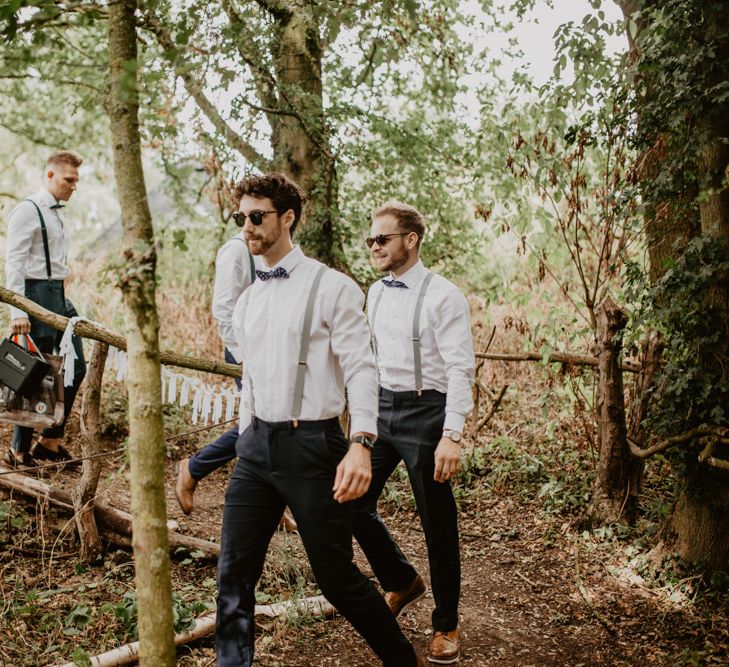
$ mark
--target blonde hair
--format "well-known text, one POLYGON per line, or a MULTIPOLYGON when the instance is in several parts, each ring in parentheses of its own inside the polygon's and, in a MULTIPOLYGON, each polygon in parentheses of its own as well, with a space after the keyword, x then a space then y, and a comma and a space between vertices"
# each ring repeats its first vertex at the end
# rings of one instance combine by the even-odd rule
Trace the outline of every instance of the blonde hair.
POLYGON ((72 152, 63 150, 53 152, 47 159, 46 166, 55 165, 55 166, 64 165, 68 165, 77 168, 82 164, 82 160, 79 156, 72 152))
POLYGON ((404 232, 413 232, 417 234, 419 247, 425 233, 425 224, 423 216, 415 207, 395 200, 390 200, 384 204, 375 208, 371 212, 371 219, 387 215, 391 215, 397 220, 400 230, 404 232))

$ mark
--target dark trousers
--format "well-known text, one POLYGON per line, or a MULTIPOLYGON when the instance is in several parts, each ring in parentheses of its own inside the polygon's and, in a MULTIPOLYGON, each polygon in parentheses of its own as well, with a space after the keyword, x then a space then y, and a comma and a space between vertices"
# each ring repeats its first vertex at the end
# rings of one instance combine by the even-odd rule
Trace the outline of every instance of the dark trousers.
POLYGON ((262 571, 268 545, 286 505, 290 506, 319 587, 326 597, 366 640, 385 665, 395 667, 416 665, 415 652, 375 587, 353 564, 351 521, 352 503, 340 504, 334 501, 332 489, 336 467, 349 448, 336 419, 314 422, 301 422, 295 430, 289 422, 269 423, 255 420, 240 436, 235 447, 239 458, 226 491, 217 578, 218 590, 216 630, 217 663, 219 667, 249 667, 253 662, 255 588, 262 571))
MULTIPOLYGON (((25 295, 48 310, 67 317, 77 316, 77 312, 70 301, 66 300, 63 287, 63 281, 27 280, 25 284, 25 295)), ((72 341, 77 357, 74 366, 74 375, 72 387, 64 387, 64 420, 60 425, 43 431, 43 436, 50 439, 61 438, 64 433, 66 420, 72 409, 75 398, 86 371, 86 365, 81 337, 73 336, 72 341)), ((41 352, 52 354, 58 346, 63 334, 31 317, 31 336, 41 352)), ((14 429, 11 447, 18 452, 26 452, 31 448, 33 428, 16 426, 14 429)))
MULTIPOLYGON (((208 444, 189 459, 188 466, 189 473, 195 480, 199 480, 226 464, 236 457, 235 446, 239 433, 237 425, 209 444, 208 444)), ((238 363, 229 350, 225 347, 225 361, 232 363, 238 363)), ((240 378, 235 378, 236 386, 240 392, 241 386, 240 378)))
POLYGON ((435 605, 432 617, 433 629, 441 631, 451 631, 457 627, 460 590, 460 556, 456 506, 449 481, 440 483, 434 480, 434 451, 441 437, 445 414, 445 395, 433 390, 425 390, 419 397, 413 392, 392 392, 381 388, 378 427, 378 438, 372 453, 373 478, 367 494, 355 502, 353 533, 364 552, 384 590, 395 591, 408 587, 417 573, 405 557, 377 512, 377 502, 387 480, 402 459, 405 463, 427 545, 431 583, 435 605))

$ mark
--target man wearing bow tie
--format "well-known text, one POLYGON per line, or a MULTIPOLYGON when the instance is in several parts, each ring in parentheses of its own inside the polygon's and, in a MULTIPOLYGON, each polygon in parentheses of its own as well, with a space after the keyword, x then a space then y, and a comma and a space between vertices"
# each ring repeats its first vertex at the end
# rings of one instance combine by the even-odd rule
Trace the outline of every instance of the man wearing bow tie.
MULTIPOLYGON (((76 154, 66 151, 59 151, 50 155, 46 163, 44 185, 40 190, 17 205, 9 216, 6 249, 6 284, 8 288, 34 301, 48 310, 67 317, 77 315, 73 305, 65 297, 64 282, 70 271, 68 266, 69 232, 61 210, 76 190, 79 177, 78 169, 82 161, 76 154)), ((45 430, 30 454, 33 428, 15 427, 11 447, 5 455, 5 461, 13 467, 33 465, 35 458, 56 461, 69 460, 71 456, 61 443, 65 423, 86 370, 81 339, 73 336, 73 343, 76 353, 73 386, 64 388, 64 423, 54 428, 45 430)), ((10 306, 11 329, 14 334, 30 334, 42 353, 52 353, 60 340, 62 333, 34 319, 18 308, 10 306)))
POLYGON ((244 179, 235 190, 240 198, 238 217, 251 253, 263 260, 256 280, 238 300, 233 318, 244 367, 241 432, 235 447, 239 457, 226 492, 217 580, 218 586, 216 629, 217 665, 249 667, 253 662, 255 587, 261 574, 268 545, 286 504, 291 509, 318 584, 324 595, 365 639, 384 665, 403 667, 421 664, 381 595, 352 562, 352 501, 366 493, 371 477, 370 452, 377 428, 377 381, 366 319, 362 310, 364 295, 351 279, 307 257, 291 240, 300 218, 305 196, 296 184, 276 173, 244 179), (345 405, 345 387, 348 395, 352 429, 349 441, 343 435, 338 419, 345 405))
POLYGON ((459 472, 461 460, 460 448, 465 420, 472 408, 471 390, 475 365, 468 304, 462 293, 445 278, 426 269, 418 256, 425 229, 422 215, 414 207, 394 201, 372 211, 371 237, 367 239, 376 266, 390 275, 371 286, 368 296, 368 312, 380 382, 378 437, 372 453, 372 481, 367 494, 356 503, 354 534, 386 593, 385 598, 395 616, 425 595, 425 583, 399 549, 377 512, 377 501, 386 481, 402 459, 405 463, 426 540, 435 609, 432 614, 433 634, 427 660, 437 664, 449 664, 459 660, 458 606, 460 591, 460 557, 456 507, 449 480, 459 472))

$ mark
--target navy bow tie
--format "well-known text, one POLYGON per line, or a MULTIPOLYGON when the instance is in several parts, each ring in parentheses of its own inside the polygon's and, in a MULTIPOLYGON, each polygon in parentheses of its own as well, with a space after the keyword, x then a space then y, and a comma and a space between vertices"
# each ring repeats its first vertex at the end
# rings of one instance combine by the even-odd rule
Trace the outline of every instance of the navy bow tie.
POLYGON ((395 279, 391 279, 383 278, 382 281, 387 287, 404 288, 408 288, 408 286, 403 282, 395 279))
POLYGON ((64 207, 66 205, 59 203, 55 203, 57 204, 54 204, 49 207, 51 210, 60 209, 64 207))
POLYGON ((288 272, 282 267, 278 267, 270 271, 256 270, 256 274, 259 279, 263 281, 266 281, 273 278, 289 278, 288 272))

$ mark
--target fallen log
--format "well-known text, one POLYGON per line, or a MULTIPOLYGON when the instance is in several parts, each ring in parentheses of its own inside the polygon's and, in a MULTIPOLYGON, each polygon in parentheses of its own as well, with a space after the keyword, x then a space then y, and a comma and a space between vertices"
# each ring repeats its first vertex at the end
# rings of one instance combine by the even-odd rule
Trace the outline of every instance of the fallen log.
MULTIPOLYGON (((255 605, 255 615, 276 618, 291 613, 304 613, 314 616, 320 616, 326 618, 332 618, 336 612, 334 608, 322 595, 313 597, 276 603, 268 605, 255 605)), ((137 661, 139 657, 139 642, 134 642, 96 656, 92 657, 89 664, 93 667, 119 667, 137 661)), ((215 612, 196 618, 195 625, 190 630, 175 635, 174 641, 177 646, 192 642, 214 633, 215 629, 215 612)), ((57 667, 74 667, 74 663, 67 663, 57 667)))
MULTIPOLYGON (((0 477, 0 487, 5 487, 37 499, 47 500, 55 505, 74 512, 73 495, 63 490, 52 486, 40 480, 23 474, 5 471, 0 477)), ((131 514, 95 500, 94 512, 97 523, 101 528, 101 532, 114 543, 128 546, 128 541, 132 534, 132 518, 131 514), (119 540, 120 535, 123 539, 119 540)), ((220 552, 220 546, 215 543, 182 534, 172 530, 168 530, 169 549, 184 548, 190 550, 200 551, 208 557, 217 558, 220 552)), ((10 470, 3 464, 4 470, 10 470)))

